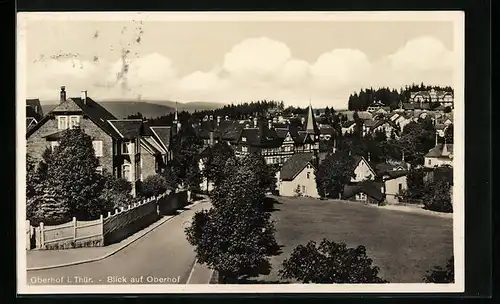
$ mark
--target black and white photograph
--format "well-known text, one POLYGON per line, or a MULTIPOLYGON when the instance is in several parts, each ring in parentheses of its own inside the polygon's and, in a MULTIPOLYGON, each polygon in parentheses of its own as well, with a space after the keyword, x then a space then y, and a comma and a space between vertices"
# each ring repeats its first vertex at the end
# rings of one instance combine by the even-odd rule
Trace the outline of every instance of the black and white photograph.
POLYGON ((464 14, 458 11, 392 12, 29 12, 17 13, 17 122, 17 289, 22 294, 95 293, 221 293, 464 292, 464 14))

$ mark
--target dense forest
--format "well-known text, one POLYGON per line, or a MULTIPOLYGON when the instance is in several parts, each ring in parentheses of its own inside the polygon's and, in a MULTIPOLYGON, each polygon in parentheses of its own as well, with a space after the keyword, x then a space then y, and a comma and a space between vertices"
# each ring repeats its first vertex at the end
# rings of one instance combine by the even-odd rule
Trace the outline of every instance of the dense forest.
MULTIPOLYGON (((299 115, 307 113, 307 108, 302 108, 290 106, 285 108, 283 101, 270 101, 265 100, 261 101, 246 102, 239 104, 230 104, 218 109, 212 110, 195 111, 191 113, 184 111, 178 113, 178 119, 183 123, 187 122, 192 123, 198 122, 207 116, 213 115, 214 120, 218 115, 222 118, 228 117, 230 119, 247 119, 251 117, 272 117, 277 114, 282 115, 298 114, 299 115)), ((146 117, 151 125, 171 125, 174 119, 174 113, 170 113, 160 117, 146 117)), ((146 118, 140 113, 127 116, 129 118, 146 118)))
POLYGON ((359 93, 354 93, 349 96, 348 105, 348 110, 366 111, 369 106, 375 101, 381 101, 385 106, 389 106, 392 110, 397 108, 400 101, 407 102, 410 98, 410 94, 413 92, 424 91, 433 89, 440 91, 453 92, 452 88, 448 86, 444 87, 424 85, 422 82, 420 85, 414 84, 405 87, 398 90, 385 87, 376 89, 371 88, 367 89, 361 89, 359 93))

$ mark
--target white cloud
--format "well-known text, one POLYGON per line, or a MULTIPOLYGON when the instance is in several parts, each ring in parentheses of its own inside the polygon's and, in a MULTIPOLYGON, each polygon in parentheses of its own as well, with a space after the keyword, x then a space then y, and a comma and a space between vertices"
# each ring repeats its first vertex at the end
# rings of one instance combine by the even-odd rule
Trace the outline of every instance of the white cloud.
POLYGON ((401 48, 396 52, 388 56, 390 62, 393 69, 398 71, 408 69, 412 69, 424 71, 453 67, 453 53, 447 49, 442 42, 435 38, 430 36, 425 36, 410 40, 401 48))
POLYGON ((365 78, 371 71, 371 64, 366 55, 361 51, 354 49, 336 49, 327 53, 321 54, 316 61, 311 67, 311 72, 315 79, 315 82, 322 87, 331 87, 348 85, 352 83, 356 83, 365 78))
POLYGON ((291 59, 291 53, 286 44, 264 37, 259 38, 252 38, 246 39, 233 47, 231 51, 224 56, 223 67, 233 77, 253 80, 258 79, 267 78, 274 75, 287 61, 291 59))
POLYGON ((246 39, 235 45, 228 53, 221 56, 220 66, 208 71, 194 71, 186 75, 179 75, 173 62, 167 57, 159 53, 146 54, 138 58, 128 56, 125 63, 120 59, 113 62, 82 60, 77 58, 53 59, 38 62, 31 65, 28 71, 28 92, 30 96, 53 100, 58 99, 59 85, 66 85, 69 95, 78 94, 80 90, 89 90, 89 95, 97 99, 112 98, 131 98, 139 96, 143 98, 174 99, 182 101, 202 101, 235 102, 264 99, 284 100, 288 104, 304 106, 308 104, 310 96, 314 105, 321 106, 332 105, 345 108, 349 94, 364 87, 388 86, 397 88, 410 82, 441 84, 450 84, 452 73, 451 64, 453 56, 452 52, 446 49, 440 41, 431 37, 422 37, 411 40, 392 54, 373 62, 359 49, 335 49, 319 55, 312 63, 293 57, 291 51, 286 44, 264 37, 246 39))

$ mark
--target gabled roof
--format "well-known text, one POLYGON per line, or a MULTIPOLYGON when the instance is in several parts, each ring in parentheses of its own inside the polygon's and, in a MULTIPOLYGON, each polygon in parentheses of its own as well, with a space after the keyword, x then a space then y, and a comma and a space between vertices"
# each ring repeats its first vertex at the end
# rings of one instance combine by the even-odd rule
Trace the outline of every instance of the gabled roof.
POLYGON ((28 131, 31 128, 35 125, 36 125, 37 121, 35 118, 31 117, 27 117, 26 120, 26 127, 28 131))
POLYGON ((384 200, 385 194, 381 190, 383 186, 383 183, 375 182, 366 182, 354 185, 345 185, 342 194, 342 199, 348 199, 359 193, 363 193, 379 202, 384 200))
POLYGON ((438 144, 438 145, 431 149, 429 151, 425 156, 426 157, 439 158, 448 158, 452 157, 453 153, 453 144, 445 144, 447 145, 442 144, 438 144))
POLYGON ((162 145, 163 145, 164 149, 168 150, 169 148, 171 137, 172 135, 170 126, 151 126, 150 128, 162 145))
POLYGON ((389 180, 397 178, 408 175, 408 171, 406 170, 392 170, 388 171, 385 171, 382 175, 384 178, 384 180, 389 180))
POLYGON ((280 174, 280 178, 285 181, 291 181, 305 168, 307 164, 312 164, 313 153, 296 153, 286 161, 281 169, 280 174))
POLYGON ((41 114, 40 110, 37 112, 34 107, 30 106, 26 106, 26 117, 29 118, 33 118, 37 120, 38 121, 42 119, 43 115, 41 114))
MULTIPOLYGON (((92 99, 88 97, 86 98, 86 102, 83 102, 81 98, 76 98, 72 97, 63 102, 73 102, 80 108, 84 115, 88 116, 91 121, 93 122, 109 135, 117 139, 122 138, 113 127, 108 122, 108 120, 116 120, 116 117, 98 103, 92 99)), ((56 107, 43 118, 36 126, 32 128, 28 131, 26 136, 28 137, 32 134, 47 121, 52 118, 50 114, 55 114, 59 112, 56 107)))
POLYGON ((143 122, 142 119, 125 119, 123 120, 108 120, 109 124, 119 133, 122 138, 127 139, 132 139, 137 138, 140 134, 141 136, 141 130, 143 122))
POLYGON ((313 112, 312 105, 309 105, 308 112, 305 125, 306 125, 305 130, 310 134, 319 134, 319 129, 316 122, 313 112))

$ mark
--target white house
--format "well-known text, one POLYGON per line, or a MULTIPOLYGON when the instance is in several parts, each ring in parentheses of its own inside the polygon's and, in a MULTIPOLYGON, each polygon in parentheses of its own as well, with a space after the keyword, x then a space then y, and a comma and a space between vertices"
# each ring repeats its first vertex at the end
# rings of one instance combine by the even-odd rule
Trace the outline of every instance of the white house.
POLYGON ((382 173, 382 179, 384 183, 386 199, 387 203, 392 204, 397 204, 398 202, 397 196, 402 191, 407 189, 407 176, 408 172, 405 170, 394 170, 390 171, 382 173))
POLYGON ((424 158, 424 167, 431 168, 446 165, 453 166, 453 144, 438 144, 427 153, 424 158))
POLYGON ((374 180, 377 174, 376 173, 365 158, 361 156, 353 156, 353 176, 351 179, 351 183, 356 183, 367 180, 374 180))
POLYGON ((315 166, 314 153, 296 153, 284 163, 279 174, 279 194, 282 196, 304 196, 318 198, 320 197, 317 190, 315 175, 316 170, 315 166))

